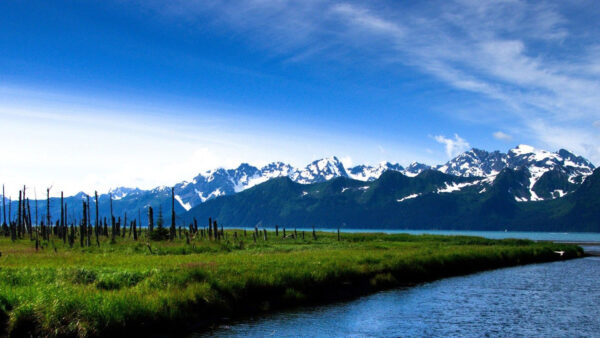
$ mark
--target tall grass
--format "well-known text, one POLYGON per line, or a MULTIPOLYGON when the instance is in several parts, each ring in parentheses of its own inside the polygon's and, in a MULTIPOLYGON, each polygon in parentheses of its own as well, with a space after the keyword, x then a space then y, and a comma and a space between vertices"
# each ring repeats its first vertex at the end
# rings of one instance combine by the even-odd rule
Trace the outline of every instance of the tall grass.
POLYGON ((400 285, 406 285, 448 276, 499 267, 583 256, 581 249, 575 246, 517 240, 494 240, 472 237, 456 236, 360 234, 343 234, 340 242, 335 233, 318 233, 317 239, 283 239, 270 233, 266 242, 262 238, 254 243, 251 237, 244 238, 238 229, 238 240, 233 240, 233 229, 226 233, 228 240, 210 241, 197 238, 160 242, 133 241, 127 238, 119 239, 113 245, 108 238, 99 247, 71 248, 59 241, 42 242, 43 248, 36 252, 34 243, 27 239, 11 242, 9 238, 0 238, 0 319, 6 335, 93 336, 107 334, 142 333, 152 329, 163 328, 187 330, 192 322, 201 327, 209 326, 220 318, 296 305, 342 298, 400 285), (555 250, 565 250, 564 256, 556 255, 555 250))

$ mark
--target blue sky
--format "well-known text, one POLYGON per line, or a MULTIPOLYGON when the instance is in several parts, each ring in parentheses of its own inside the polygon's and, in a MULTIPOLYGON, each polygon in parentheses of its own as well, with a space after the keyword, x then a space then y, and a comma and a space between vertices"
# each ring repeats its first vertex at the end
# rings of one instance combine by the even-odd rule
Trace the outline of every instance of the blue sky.
POLYGON ((0 1, 0 121, 4 137, 0 176, 14 191, 21 183, 41 187, 52 185, 69 192, 133 185, 147 188, 191 178, 200 171, 220 166, 233 167, 244 161, 257 165, 281 160, 300 166, 318 158, 335 155, 352 164, 384 161, 440 163, 469 147, 504 151, 522 142, 550 150, 566 148, 600 163, 600 11, 593 1, 434 1, 430 2, 282 0, 225 1, 144 1, 0 1))

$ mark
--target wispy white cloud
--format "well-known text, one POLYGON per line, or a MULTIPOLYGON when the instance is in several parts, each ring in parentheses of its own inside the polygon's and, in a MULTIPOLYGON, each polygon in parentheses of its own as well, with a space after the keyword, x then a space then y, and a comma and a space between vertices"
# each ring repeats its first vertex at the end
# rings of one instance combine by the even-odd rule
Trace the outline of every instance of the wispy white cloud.
POLYGON ((497 131, 493 133, 493 137, 498 140, 506 141, 510 141, 514 138, 512 136, 501 131, 497 131))
POLYGON ((446 154, 448 158, 452 158, 469 149, 470 145, 465 139, 461 138, 458 134, 454 134, 454 139, 445 137, 441 135, 434 136, 434 139, 439 143, 443 144, 445 148, 446 154))
POLYGON ((593 162, 600 153, 600 144, 598 141, 598 131, 593 128, 592 129, 551 124, 541 119, 531 121, 529 127, 532 133, 545 144, 554 149, 565 148, 579 154, 593 154, 590 156, 593 162))
MULTIPOLYGON (((553 1, 543 2, 514 0, 506 1, 455 0, 423 3, 412 6, 399 6, 397 2, 364 2, 352 1, 336 2, 315 0, 303 1, 282 1, 250 0, 233 4, 214 1, 176 1, 159 7, 168 7, 167 14, 184 16, 190 20, 199 15, 214 23, 247 35, 262 47, 287 56, 287 60, 300 62, 312 58, 342 60, 350 58, 357 52, 371 51, 371 62, 413 66, 454 88, 477 94, 493 108, 505 112, 485 119, 485 124, 491 119, 514 124, 528 136, 535 136, 539 146, 552 146, 553 135, 547 132, 590 134, 590 127, 600 119, 600 48, 594 39, 600 32, 599 21, 586 23, 584 29, 577 30, 579 3, 553 1), (539 128, 539 121, 543 121, 545 128, 539 128)), ((596 162, 600 161, 600 153, 585 144, 600 144, 600 136, 592 134, 590 139, 571 145, 585 150, 584 154, 596 162)), ((479 121, 480 111, 471 117, 461 114, 456 117, 479 121)))
POLYGON ((348 25, 363 28, 361 29, 366 29, 376 34, 381 34, 390 35, 395 38, 398 38, 403 36, 405 32, 404 28, 398 24, 385 19, 371 13, 368 9, 359 7, 346 3, 342 3, 331 6, 331 12, 341 15, 348 25))

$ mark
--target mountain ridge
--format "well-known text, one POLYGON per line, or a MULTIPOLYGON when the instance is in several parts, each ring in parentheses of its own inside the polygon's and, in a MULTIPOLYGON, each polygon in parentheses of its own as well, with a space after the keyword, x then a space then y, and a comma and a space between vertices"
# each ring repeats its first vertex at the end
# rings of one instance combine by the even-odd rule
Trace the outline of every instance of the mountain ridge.
MULTIPOLYGON (((288 177, 293 181, 302 184, 311 184, 325 182, 339 177, 343 177, 366 183, 375 181, 386 172, 398 172, 408 177, 417 177, 420 173, 432 170, 455 176, 477 178, 481 181, 492 182, 503 169, 509 168, 521 171, 521 185, 512 189, 512 197, 518 202, 549 200, 563 197, 573 192, 594 169, 593 164, 584 158, 563 149, 553 153, 524 145, 519 145, 504 153, 497 151, 490 152, 474 148, 459 155, 444 164, 433 166, 415 162, 405 167, 397 163, 383 162, 376 165, 358 165, 346 168, 336 156, 315 160, 301 169, 282 162, 273 162, 259 168, 243 162, 235 169, 216 168, 199 174, 189 181, 183 181, 174 185, 176 205, 176 213, 183 213, 201 204, 219 197, 236 194, 275 178, 288 177)), ((104 210, 112 195, 114 211, 117 215, 145 213, 148 206, 170 210, 171 187, 162 186, 147 190, 137 188, 119 187, 99 196, 100 208, 104 210)), ((83 192, 65 199, 75 211, 79 209, 80 199, 86 197, 83 192)), ((438 187, 440 191, 453 191, 462 189, 464 184, 456 182, 443 187, 438 187)), ((59 212, 51 208, 51 213, 59 212)), ((407 199, 415 197, 401 196, 407 199)), ((46 202, 41 201, 40 207, 46 202)))
POLYGON ((186 223, 196 219, 217 218, 222 225, 240 227, 267 226, 347 228, 481 230, 540 231, 600 231, 600 169, 596 169, 574 193, 555 199, 519 202, 514 197, 515 190, 524 189, 523 182, 529 180, 526 169, 504 168, 493 181, 472 177, 455 176, 432 170, 425 171, 413 177, 409 177, 399 172, 389 171, 382 174, 379 179, 371 182, 363 182, 344 177, 340 177, 324 182, 302 185, 286 177, 277 178, 239 193, 208 201, 179 216, 180 222, 186 223))

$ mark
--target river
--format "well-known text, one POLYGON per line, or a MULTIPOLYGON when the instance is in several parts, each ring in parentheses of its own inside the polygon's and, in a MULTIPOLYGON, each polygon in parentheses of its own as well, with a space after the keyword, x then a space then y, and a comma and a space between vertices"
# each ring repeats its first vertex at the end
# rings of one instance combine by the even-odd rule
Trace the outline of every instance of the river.
MULTIPOLYGON (((404 288, 381 292, 346 302, 301 308, 234 322, 202 335, 225 337, 367 337, 486 336, 600 337, 600 257, 588 257, 580 259, 499 269, 465 276, 449 278, 408 288, 404 288)), ((572 234, 527 233, 529 236, 505 236, 545 240, 596 242, 600 234, 572 234)), ((483 233, 477 235, 500 239, 502 233, 483 233)), ((599 248, 586 244, 586 250, 599 248)))

